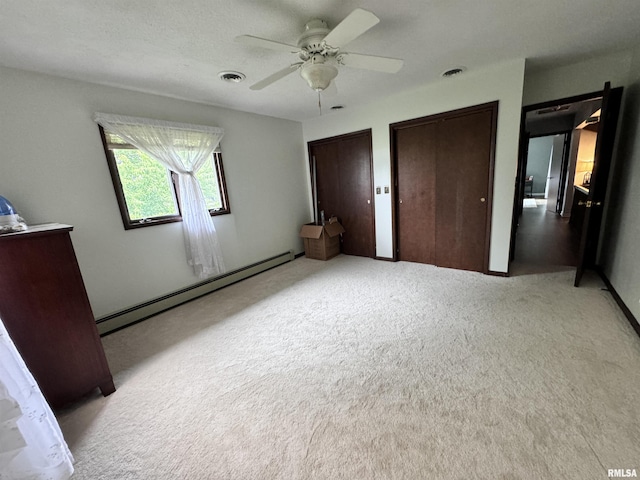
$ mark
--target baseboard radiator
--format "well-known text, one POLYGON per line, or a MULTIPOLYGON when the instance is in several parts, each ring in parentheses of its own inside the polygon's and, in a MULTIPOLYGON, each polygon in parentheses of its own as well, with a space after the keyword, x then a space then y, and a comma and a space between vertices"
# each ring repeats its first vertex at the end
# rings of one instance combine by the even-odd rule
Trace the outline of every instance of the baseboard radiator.
POLYGON ((235 270, 206 280, 160 297, 96 319, 98 330, 102 336, 146 319, 159 313, 189 301, 283 264, 292 261, 295 257, 293 251, 289 251, 235 270))

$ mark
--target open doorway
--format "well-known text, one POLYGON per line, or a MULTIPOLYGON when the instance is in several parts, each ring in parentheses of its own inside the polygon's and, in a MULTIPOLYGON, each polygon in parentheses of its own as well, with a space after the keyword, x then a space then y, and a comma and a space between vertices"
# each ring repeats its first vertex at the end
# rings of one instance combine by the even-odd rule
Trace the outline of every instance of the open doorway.
POLYGON ((603 91, 522 108, 521 142, 513 216, 510 271, 513 275, 567 269, 576 269, 576 287, 585 266, 593 266, 605 192, 621 93, 621 89, 610 90, 608 83, 603 91), (598 170, 598 189, 590 183, 598 170), (596 201, 595 193, 602 197, 602 201, 596 201), (598 220, 595 224, 590 218, 598 220))
POLYGON ((554 270, 560 268, 574 268, 577 264, 577 256, 579 248, 579 236, 577 230, 570 223, 570 215, 567 205, 567 179, 572 163, 570 144, 571 130, 548 135, 529 136, 526 151, 526 156, 523 168, 525 173, 524 196, 522 200, 513 260, 516 269, 515 273, 530 273, 554 270))
POLYGON ((566 172, 569 159, 568 139, 570 138, 570 131, 553 135, 545 135, 533 137, 529 137, 527 152, 525 175, 525 196, 523 202, 523 208, 531 208, 537 206, 544 206, 548 210, 554 213, 562 213, 564 205, 565 183, 566 172))

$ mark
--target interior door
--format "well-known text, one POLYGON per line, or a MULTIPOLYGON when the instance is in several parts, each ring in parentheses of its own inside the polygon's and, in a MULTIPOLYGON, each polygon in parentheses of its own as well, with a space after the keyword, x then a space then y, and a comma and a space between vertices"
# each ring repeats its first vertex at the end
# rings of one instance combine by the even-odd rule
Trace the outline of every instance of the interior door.
POLYGON ((375 256, 372 168, 371 130, 309 142, 309 155, 312 167, 315 159, 315 182, 317 193, 317 212, 324 211, 326 220, 333 215, 337 216, 345 229, 342 239, 342 254, 370 257, 375 256))
POLYGON ((556 208, 557 213, 561 214, 565 211, 566 191, 568 184, 568 179, 567 181, 569 166, 571 133, 568 132, 559 136, 554 141, 554 150, 556 147, 562 149, 562 165, 560 175, 560 187, 558 193, 557 210, 556 208))
POLYGON ((595 264, 605 198, 610 169, 614 143, 622 94, 622 88, 611 89, 608 81, 604 88, 602 100, 601 113, 595 150, 594 161, 589 192, 587 200, 580 242, 579 259, 574 284, 578 288, 585 269, 595 264))
POLYGON ((391 126, 394 161, 396 258, 452 268, 480 271, 488 271, 489 224, 493 170, 493 152, 497 111, 497 102, 395 124, 391 126))
POLYGON ((437 219, 436 236, 436 266, 477 271, 481 272, 487 270, 487 217, 490 198, 489 191, 491 171, 493 119, 494 111, 489 109, 448 118, 438 124, 438 145, 436 215, 437 219))
POLYGON ((436 196, 436 167, 437 123, 431 122, 399 128, 395 132, 397 179, 397 240, 398 260, 429 264, 435 264, 435 240, 436 218, 435 214, 436 196))
POLYGON ((519 220, 523 212, 523 206, 525 181, 530 135, 525 129, 524 114, 521 123, 520 134, 519 157, 515 183, 514 203, 512 213, 512 221, 510 247, 510 251, 509 258, 510 262, 514 260, 517 235, 517 231, 519 224, 519 220))
POLYGON ((554 213, 558 213, 558 202, 563 156, 563 151, 564 139, 556 136, 553 142, 553 148, 547 178, 547 211, 554 213))
POLYGON ((343 235, 343 253, 350 255, 373 257, 375 245, 374 239, 373 192, 373 186, 371 166, 372 161, 371 132, 367 130, 366 134, 344 137, 339 144, 339 183, 341 207, 338 215, 346 231, 343 235))
POLYGON ((338 164, 338 142, 330 142, 328 143, 321 143, 314 146, 311 154, 312 168, 315 160, 315 174, 316 202, 317 208, 315 212, 317 217, 315 221, 320 224, 320 212, 323 211, 327 219, 332 215, 337 215, 340 208, 339 179, 338 164))

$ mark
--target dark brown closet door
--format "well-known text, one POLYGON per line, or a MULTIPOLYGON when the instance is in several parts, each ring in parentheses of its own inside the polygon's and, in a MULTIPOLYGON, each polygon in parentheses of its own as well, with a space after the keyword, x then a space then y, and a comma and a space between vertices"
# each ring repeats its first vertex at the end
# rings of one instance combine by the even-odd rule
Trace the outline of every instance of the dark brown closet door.
POLYGON ((431 264, 435 264, 436 188, 436 163, 437 123, 433 122, 399 129, 395 132, 397 167, 397 199, 398 244, 399 260, 431 264))
POLYGON ((327 220, 332 215, 337 215, 340 208, 340 190, 338 164, 339 151, 337 142, 325 143, 314 146, 312 150, 312 161, 315 157, 316 165, 316 177, 318 224, 320 220, 319 212, 324 211, 327 220))
POLYGON ((339 216, 346 231, 343 235, 343 253, 351 255, 374 257, 374 229, 372 201, 373 201, 371 166, 371 138, 370 134, 344 138, 339 144, 339 178, 341 207, 339 216))
POLYGON ((443 267, 488 272, 489 224, 493 168, 493 156, 497 110, 497 102, 489 104, 472 107, 391 125, 392 149, 394 160, 394 184, 396 188, 395 207, 396 259, 432 264, 443 267))
POLYGON ((490 167, 492 143, 492 111, 489 110, 446 119, 438 125, 438 144, 436 216, 438 220, 436 231, 436 265, 444 267, 477 271, 485 271, 485 257, 487 242, 487 216, 489 199, 490 167))
POLYGON ((308 143, 311 162, 315 157, 318 212, 324 210, 327 219, 332 215, 337 216, 345 229, 342 239, 342 254, 370 257, 375 255, 373 199, 372 172, 371 130, 316 141, 308 143))

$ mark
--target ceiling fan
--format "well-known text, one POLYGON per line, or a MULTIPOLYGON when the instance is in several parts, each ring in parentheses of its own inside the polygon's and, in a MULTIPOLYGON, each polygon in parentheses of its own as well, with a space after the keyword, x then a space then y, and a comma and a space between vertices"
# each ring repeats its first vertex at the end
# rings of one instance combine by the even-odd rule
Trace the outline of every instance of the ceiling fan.
POLYGON ((236 36, 236 41, 248 46, 254 46, 297 54, 299 61, 277 72, 250 86, 250 90, 260 90, 285 77, 296 70, 300 70, 300 75, 312 89, 318 92, 325 90, 337 75, 339 65, 381 72, 392 73, 398 72, 403 67, 403 60, 399 59, 345 52, 340 49, 367 31, 381 21, 371 12, 358 8, 353 11, 334 28, 330 30, 326 22, 319 19, 313 19, 306 23, 304 31, 297 41, 297 46, 282 43, 249 35, 236 36))

